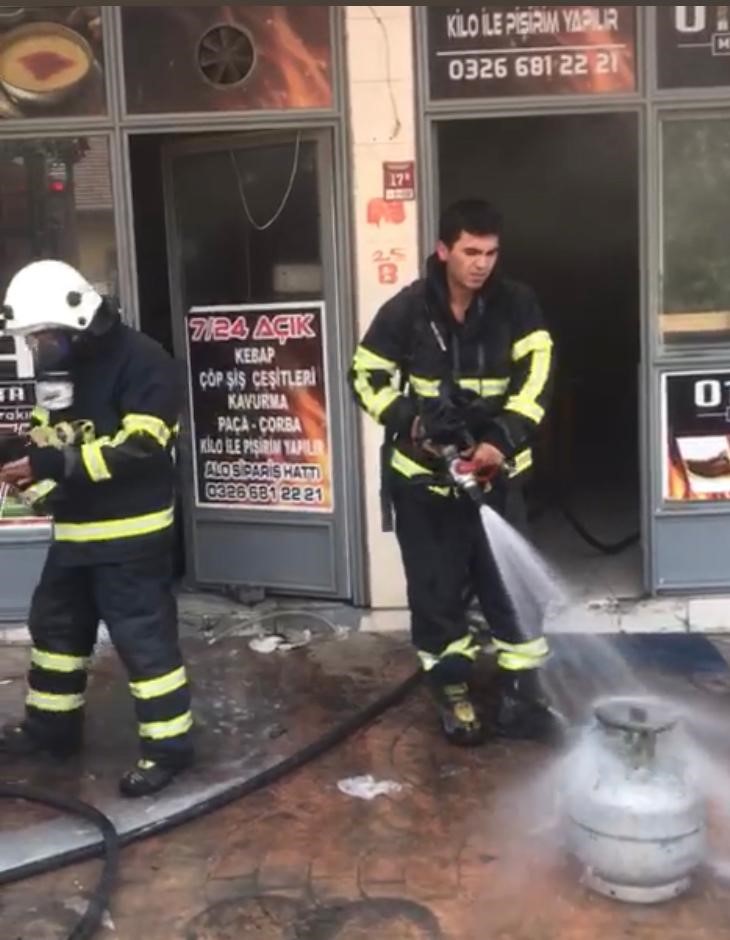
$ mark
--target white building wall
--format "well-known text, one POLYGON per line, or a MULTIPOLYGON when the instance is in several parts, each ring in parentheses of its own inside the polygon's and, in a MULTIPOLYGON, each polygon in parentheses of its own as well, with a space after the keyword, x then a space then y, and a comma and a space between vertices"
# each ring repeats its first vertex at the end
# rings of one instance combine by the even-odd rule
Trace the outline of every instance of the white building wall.
MULTIPOLYGON (((384 161, 415 161, 416 147, 415 120, 415 71, 413 41, 412 6, 347 6, 346 11, 349 107, 354 187, 356 310, 358 333, 361 337, 381 305, 401 288, 416 278, 419 272, 417 212, 416 201, 384 203, 384 161)), ((367 509, 367 549, 369 565, 371 605, 376 609, 405 607, 406 602, 403 572, 395 536, 381 532, 379 497, 379 454, 383 431, 372 419, 362 415, 362 433, 364 456, 362 467, 367 509)))

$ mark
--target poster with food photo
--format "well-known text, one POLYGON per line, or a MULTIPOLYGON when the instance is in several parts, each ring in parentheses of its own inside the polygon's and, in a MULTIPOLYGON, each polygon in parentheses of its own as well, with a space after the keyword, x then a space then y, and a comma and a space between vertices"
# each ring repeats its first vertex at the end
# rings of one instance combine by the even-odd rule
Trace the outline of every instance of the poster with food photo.
POLYGON ((664 374, 662 381, 664 455, 664 500, 674 502, 719 501, 730 500, 730 371, 704 371, 664 374))
POLYGON ((101 6, 40 6, 16 7, 0 6, 0 117, 4 119, 91 116, 105 113, 106 105, 101 6))

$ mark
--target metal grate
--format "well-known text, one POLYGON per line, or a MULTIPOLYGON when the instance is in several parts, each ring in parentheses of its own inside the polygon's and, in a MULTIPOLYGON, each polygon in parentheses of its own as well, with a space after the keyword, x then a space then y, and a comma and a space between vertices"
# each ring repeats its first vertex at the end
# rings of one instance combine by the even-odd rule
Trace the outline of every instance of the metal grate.
POLYGON ((252 40, 246 31, 239 27, 231 25, 222 25, 211 28, 203 35, 198 46, 198 66, 205 80, 216 88, 229 88, 246 80, 254 68, 256 53, 252 40))

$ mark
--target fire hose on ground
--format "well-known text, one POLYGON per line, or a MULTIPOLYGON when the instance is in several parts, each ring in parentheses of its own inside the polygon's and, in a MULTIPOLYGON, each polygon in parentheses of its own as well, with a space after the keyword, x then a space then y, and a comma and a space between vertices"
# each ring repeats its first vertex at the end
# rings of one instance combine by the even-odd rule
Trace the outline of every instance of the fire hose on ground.
MULTIPOLYGON (((101 842, 56 855, 53 859, 30 864, 9 874, 0 874, 0 886, 59 870, 72 864, 78 864, 104 856, 103 873, 91 896, 88 908, 81 920, 69 935, 67 940, 91 940, 101 926, 111 898, 118 870, 120 848, 136 840, 135 834, 119 835, 110 819, 95 808, 79 801, 33 788, 0 783, 0 799, 20 800, 43 805, 86 820, 98 828, 101 835, 101 842)), ((402 701, 419 685, 422 675, 420 668, 366 707, 328 731, 318 739, 273 766, 249 779, 238 782, 204 801, 170 816, 155 826, 144 828, 145 837, 161 834, 223 808, 240 799, 270 786, 324 755, 373 722, 402 701)), ((278 616, 311 616, 311 611, 278 611, 278 616)))

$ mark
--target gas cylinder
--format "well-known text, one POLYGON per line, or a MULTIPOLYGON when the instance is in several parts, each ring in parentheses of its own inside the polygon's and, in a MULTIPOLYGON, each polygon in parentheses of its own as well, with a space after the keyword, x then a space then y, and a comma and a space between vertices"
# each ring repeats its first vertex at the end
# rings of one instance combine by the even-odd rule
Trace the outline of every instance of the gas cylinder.
POLYGON ((564 812, 568 851, 583 869, 585 884, 602 895, 631 903, 652 904, 678 897, 690 887, 693 875, 704 861, 706 849, 705 804, 691 777, 689 761, 684 758, 680 718, 665 702, 617 697, 598 704, 594 710, 594 720, 564 765, 564 812))

